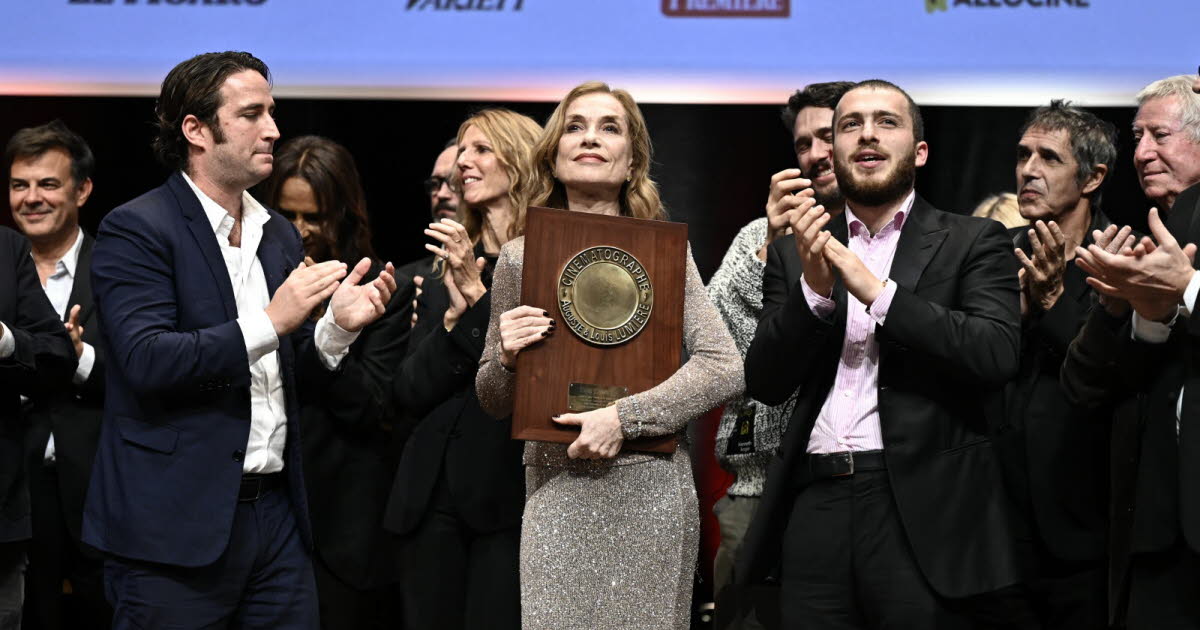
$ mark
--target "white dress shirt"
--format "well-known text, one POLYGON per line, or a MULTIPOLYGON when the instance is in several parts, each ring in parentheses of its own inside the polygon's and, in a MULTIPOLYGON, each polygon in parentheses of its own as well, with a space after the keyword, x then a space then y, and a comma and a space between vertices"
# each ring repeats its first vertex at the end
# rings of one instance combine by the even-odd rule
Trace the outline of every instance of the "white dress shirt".
MULTIPOLYGON (((278 353, 279 339, 265 310, 271 301, 269 291, 257 251, 263 235, 263 226, 271 219, 267 210, 245 191, 242 195, 242 225, 240 247, 231 247, 229 239, 234 223, 234 217, 199 189, 185 172, 183 177, 198 198, 213 229, 229 275, 236 301, 238 316, 237 322, 243 334, 248 356, 251 380, 250 391, 251 425, 243 466, 243 473, 271 473, 281 471, 284 465, 283 454, 287 431, 287 414, 278 353)), ((332 369, 337 367, 358 335, 341 329, 333 320, 331 308, 317 324, 314 335, 314 341, 323 364, 332 369)))

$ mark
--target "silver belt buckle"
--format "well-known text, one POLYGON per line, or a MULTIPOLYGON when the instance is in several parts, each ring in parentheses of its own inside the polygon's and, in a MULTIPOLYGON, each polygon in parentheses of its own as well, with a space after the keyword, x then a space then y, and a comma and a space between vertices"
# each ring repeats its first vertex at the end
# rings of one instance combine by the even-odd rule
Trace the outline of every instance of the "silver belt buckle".
POLYGON ((855 473, 854 456, 853 451, 847 451, 844 455, 846 460, 849 464, 849 468, 848 472, 843 473, 839 473, 832 475, 835 477, 840 477, 851 476, 855 473))

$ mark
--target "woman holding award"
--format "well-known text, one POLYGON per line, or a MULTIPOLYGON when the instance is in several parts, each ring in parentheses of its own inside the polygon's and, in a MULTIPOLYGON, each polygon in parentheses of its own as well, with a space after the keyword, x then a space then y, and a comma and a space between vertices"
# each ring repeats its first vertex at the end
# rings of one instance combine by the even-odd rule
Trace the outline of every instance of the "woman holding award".
MULTIPOLYGON (((743 391, 742 367, 736 347, 706 293, 689 251, 686 260, 683 335, 689 360, 662 384, 594 411, 557 416, 556 422, 580 427, 580 436, 570 445, 529 441, 525 446, 527 500, 522 527, 520 567, 523 628, 688 628, 699 532, 699 512, 685 438, 670 455, 621 451, 624 441, 642 437, 684 434, 687 422, 743 391)), ((574 88, 553 112, 533 152, 534 177, 525 195, 530 205, 555 207, 573 211, 663 220, 665 216, 655 183, 649 178, 651 147, 642 113, 628 93, 591 81, 574 88)), ((476 383, 483 409, 499 418, 511 415, 517 353, 556 331, 546 305, 519 305, 525 239, 517 237, 502 248, 494 277, 491 321, 476 383)))
POLYGON ((462 193, 458 221, 443 219, 424 231, 435 242, 425 247, 441 259, 441 272, 425 279, 407 356, 395 375, 393 390, 398 403, 412 418, 418 418, 402 452, 384 519, 384 527, 400 535, 404 628, 520 628, 520 614, 517 557, 524 490, 520 445, 509 438, 509 426, 490 417, 480 408, 474 386, 491 304, 490 281, 497 253, 523 226, 523 210, 516 191, 531 178, 530 151, 542 129, 532 119, 505 109, 486 109, 465 120, 457 136, 458 153, 452 188, 462 193))

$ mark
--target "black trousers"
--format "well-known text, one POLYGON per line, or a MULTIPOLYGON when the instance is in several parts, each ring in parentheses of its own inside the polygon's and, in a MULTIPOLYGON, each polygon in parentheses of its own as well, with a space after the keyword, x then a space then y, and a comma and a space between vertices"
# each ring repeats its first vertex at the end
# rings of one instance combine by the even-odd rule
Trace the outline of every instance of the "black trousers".
POLYGON ((401 610, 398 584, 391 584, 370 589, 358 589, 343 581, 335 575, 320 557, 319 553, 314 553, 313 565, 319 608, 321 630, 394 630, 400 626, 401 610))
POLYGON ((433 491, 428 512, 416 530, 401 538, 402 585, 405 628, 450 630, 483 628, 516 630, 520 628, 519 551, 520 534, 518 527, 486 532, 475 531, 460 518, 452 495, 443 481, 439 480, 433 491))
POLYGON ((1096 630, 1107 626, 1107 598, 1108 578, 1107 565, 1104 558, 1095 563, 1065 563, 1055 558, 1043 549, 1038 552, 1035 568, 1026 585, 1030 606, 1044 630, 1096 630))
POLYGON ((1127 626, 1128 630, 1189 630, 1200 629, 1200 556, 1180 541, 1173 548, 1163 552, 1144 554, 1136 554, 1131 558, 1127 626))
POLYGON ((898 517, 886 471, 871 471, 811 483, 796 495, 782 547, 782 618, 784 627, 828 630, 889 629, 906 630, 931 628, 956 630, 970 627, 963 616, 948 608, 945 601, 935 594, 918 567, 898 517))
POLYGON ((52 466, 33 465, 29 471, 29 480, 33 537, 28 546, 29 565, 26 586, 25 610, 22 627, 28 630, 55 630, 81 628, 104 630, 111 626, 113 611, 105 598, 103 582, 103 562, 98 552, 91 555, 84 552, 79 542, 72 537, 67 526, 61 500, 56 469, 52 466))

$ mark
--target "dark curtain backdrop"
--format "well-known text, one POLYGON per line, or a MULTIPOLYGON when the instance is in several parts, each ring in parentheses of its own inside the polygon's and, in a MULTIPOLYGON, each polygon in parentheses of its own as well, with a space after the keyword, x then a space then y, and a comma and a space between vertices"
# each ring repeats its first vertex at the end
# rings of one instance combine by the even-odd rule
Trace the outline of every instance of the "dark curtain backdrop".
MULTIPOLYGON (((672 220, 687 222, 696 261, 705 280, 713 273, 738 228, 763 213, 770 175, 795 163, 789 135, 780 122, 776 105, 678 105, 650 104, 643 107, 656 151, 652 174, 659 183, 672 220)), ((321 134, 344 144, 356 158, 366 190, 377 252, 398 264, 422 256, 423 228, 428 221, 428 204, 421 187, 445 141, 454 135, 463 117, 487 103, 412 101, 279 99, 277 115, 283 139, 305 134, 321 134)), ((0 138, 6 139, 17 129, 59 118, 87 139, 96 154, 95 192, 83 212, 84 228, 93 231, 106 211, 160 184, 166 174, 151 155, 153 98, 0 97, 0 138)), ((941 209, 966 213, 988 194, 1015 190, 1014 160, 1017 131, 1028 111, 1024 108, 964 107, 924 107, 930 162, 918 172, 917 191, 941 209)), ((1138 187, 1132 168, 1130 123, 1134 108, 1095 109, 1098 115, 1116 124, 1121 133, 1119 161, 1105 194, 1105 211, 1116 221, 1143 225, 1148 206, 1138 187)), ((504 103, 509 107, 543 122, 554 106, 547 103, 504 103)), ((1 221, 11 225, 11 217, 5 212, 1 221)))

